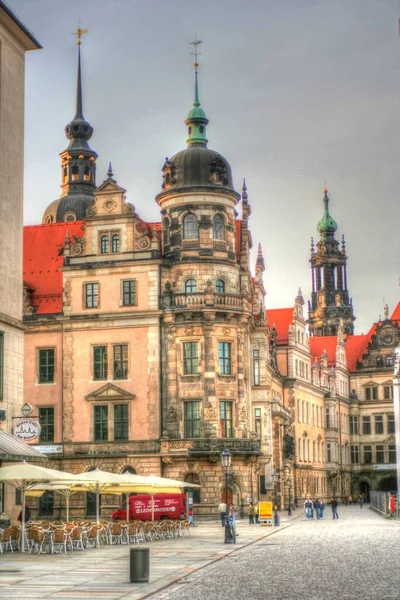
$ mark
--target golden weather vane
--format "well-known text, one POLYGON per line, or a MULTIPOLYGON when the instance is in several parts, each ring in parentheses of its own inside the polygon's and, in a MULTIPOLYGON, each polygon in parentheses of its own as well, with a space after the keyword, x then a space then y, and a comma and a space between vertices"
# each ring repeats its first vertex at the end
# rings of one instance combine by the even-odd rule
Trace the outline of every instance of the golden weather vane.
POLYGON ((197 40, 197 36, 195 34, 195 40, 189 44, 194 46, 194 52, 191 53, 195 58, 194 66, 197 68, 199 65, 198 60, 198 56, 202 55, 201 54, 198 50, 198 46, 203 43, 202 40, 197 40))
POLYGON ((77 39, 77 45, 80 46, 81 44, 81 39, 84 34, 88 33, 88 29, 83 29, 79 26, 76 31, 72 34, 70 35, 75 35, 77 39))

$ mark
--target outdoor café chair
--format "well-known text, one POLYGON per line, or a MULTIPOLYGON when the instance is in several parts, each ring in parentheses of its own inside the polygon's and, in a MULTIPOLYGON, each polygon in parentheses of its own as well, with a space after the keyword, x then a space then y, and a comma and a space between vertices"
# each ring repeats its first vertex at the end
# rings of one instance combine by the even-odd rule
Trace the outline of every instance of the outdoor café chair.
POLYGON ((51 535, 51 552, 52 554, 64 552, 65 555, 67 552, 67 533, 62 529, 55 529, 51 535))

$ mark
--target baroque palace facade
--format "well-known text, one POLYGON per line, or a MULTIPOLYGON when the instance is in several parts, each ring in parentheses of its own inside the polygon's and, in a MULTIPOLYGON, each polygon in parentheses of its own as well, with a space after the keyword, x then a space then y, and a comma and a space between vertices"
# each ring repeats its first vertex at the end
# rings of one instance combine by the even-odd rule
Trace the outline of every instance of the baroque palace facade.
MULTIPOLYGON (((225 492, 219 455, 225 447, 231 450, 233 467, 229 480, 229 496, 242 511, 250 500, 273 498, 273 472, 279 507, 288 506, 289 487, 293 498, 299 501, 307 494, 325 497, 355 493, 371 481, 361 462, 365 454, 363 433, 353 425, 375 409, 385 413, 384 427, 389 426, 390 397, 384 411, 378 405, 391 379, 386 362, 376 372, 376 333, 386 346, 385 354, 393 356, 399 329, 399 311, 365 336, 353 336, 353 309, 347 286, 345 244, 335 241, 336 223, 330 215, 328 194, 324 194, 324 214, 318 226, 320 240, 311 252, 313 290, 307 323, 301 289, 290 308, 265 310, 264 263, 260 245, 253 274, 250 263, 252 240, 249 226, 251 211, 245 183, 240 195, 234 189, 229 161, 208 146, 206 130, 209 121, 199 101, 197 63, 195 67, 195 99, 187 118, 187 148, 163 162, 161 191, 155 198, 160 210, 160 222, 146 223, 126 197, 126 190, 117 183, 110 164, 105 181, 96 187, 96 152, 88 145, 94 129, 84 117, 79 45, 76 116, 64 129, 70 144, 61 155, 61 196, 47 207, 41 225, 24 227, 25 400, 32 404, 41 424, 40 439, 33 442, 49 456, 48 466, 79 473, 96 467, 117 472, 153 473, 201 484, 194 498, 197 514, 213 514, 225 492), (360 391, 375 387, 379 393, 372 403, 360 391)), ((72 515, 93 514, 92 496, 76 494, 72 498, 72 515)), ((62 508, 49 492, 41 501, 31 500, 33 510, 52 515, 62 508)), ((109 514, 118 499, 103 497, 103 515, 109 514)), ((385 448, 384 458, 390 459, 389 440, 378 437, 385 448)))

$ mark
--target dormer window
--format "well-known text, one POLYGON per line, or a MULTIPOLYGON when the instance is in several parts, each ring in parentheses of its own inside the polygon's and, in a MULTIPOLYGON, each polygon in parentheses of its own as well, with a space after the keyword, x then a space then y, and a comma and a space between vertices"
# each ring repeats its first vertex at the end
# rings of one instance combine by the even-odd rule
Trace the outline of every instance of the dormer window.
POLYGON ((101 253, 104 254, 109 252, 109 239, 107 235, 103 235, 101 238, 101 253))
POLYGON ((115 253, 119 252, 120 250, 120 237, 118 234, 114 234, 112 237, 112 252, 115 253))
POLYGON ((223 217, 218 214, 213 217, 213 239, 223 240, 225 239, 225 235, 224 222, 223 217))
POLYGON ((194 214, 190 213, 191 214, 186 215, 183 221, 183 239, 198 239, 199 235, 199 231, 197 218, 194 214))

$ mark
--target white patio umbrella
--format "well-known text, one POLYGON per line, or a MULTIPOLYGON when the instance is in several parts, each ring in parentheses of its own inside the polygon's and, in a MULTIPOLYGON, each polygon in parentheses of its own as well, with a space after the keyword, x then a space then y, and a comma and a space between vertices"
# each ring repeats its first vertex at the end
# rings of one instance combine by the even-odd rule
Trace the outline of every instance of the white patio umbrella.
POLYGON ((52 481, 74 481, 76 476, 67 472, 59 471, 28 463, 24 462, 11 465, 0 468, 0 482, 5 482, 17 489, 21 490, 22 496, 22 508, 21 533, 22 537, 21 546, 21 551, 25 552, 25 499, 26 491, 32 488, 39 483, 48 483, 52 481))
POLYGON ((56 483, 38 484, 31 488, 32 489, 27 490, 26 495, 30 497, 34 496, 39 497, 46 491, 52 491, 57 493, 63 496, 66 500, 66 521, 69 522, 69 498, 74 494, 85 490, 79 489, 73 489, 73 485, 76 483, 56 483))

